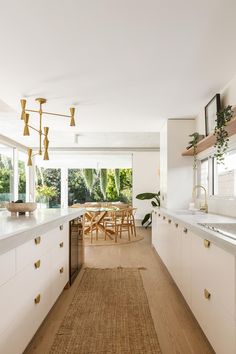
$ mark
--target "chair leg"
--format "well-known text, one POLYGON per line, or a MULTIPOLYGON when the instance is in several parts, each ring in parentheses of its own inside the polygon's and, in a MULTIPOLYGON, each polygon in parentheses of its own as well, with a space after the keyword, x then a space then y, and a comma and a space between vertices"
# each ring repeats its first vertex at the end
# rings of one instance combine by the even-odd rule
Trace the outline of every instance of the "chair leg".
POLYGON ((128 238, 130 242, 131 238, 130 235, 131 237, 130 232, 130 228, 128 224, 128 238))

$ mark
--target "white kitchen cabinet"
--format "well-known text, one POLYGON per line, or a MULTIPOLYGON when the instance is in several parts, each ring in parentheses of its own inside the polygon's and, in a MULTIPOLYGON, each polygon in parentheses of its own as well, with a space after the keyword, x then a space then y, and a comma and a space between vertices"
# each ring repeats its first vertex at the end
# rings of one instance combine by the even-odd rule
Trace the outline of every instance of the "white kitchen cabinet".
POLYGON ((181 291, 185 299, 189 306, 191 306, 191 295, 192 291, 191 287, 192 267, 191 243, 192 239, 192 233, 185 227, 181 225, 180 231, 181 233, 181 255, 180 259, 181 279, 181 291))
POLYGON ((163 261, 180 290, 217 354, 236 354, 236 271, 235 256, 227 252, 210 241, 199 236, 188 229, 185 225, 175 221, 169 216, 161 211, 157 211, 155 215, 156 223, 152 236, 153 241, 153 245, 163 261))
MULTIPOLYGON (((14 266, 14 276, 11 276, 9 280, 0 286, 0 353, 9 354, 18 354, 22 353, 29 342, 59 296, 69 279, 69 225, 65 224, 50 231, 42 235, 35 235, 35 239, 31 240, 11 251, 15 255, 11 262, 14 266)), ((11 258, 13 256, 8 252, 0 256, 0 261, 3 256, 11 258)), ((10 268, 12 274, 13 265, 10 268)))
POLYGON ((0 286, 8 281, 13 277, 14 277, 16 268, 15 259, 15 249, 12 250, 1 255, 0 256, 0 286))

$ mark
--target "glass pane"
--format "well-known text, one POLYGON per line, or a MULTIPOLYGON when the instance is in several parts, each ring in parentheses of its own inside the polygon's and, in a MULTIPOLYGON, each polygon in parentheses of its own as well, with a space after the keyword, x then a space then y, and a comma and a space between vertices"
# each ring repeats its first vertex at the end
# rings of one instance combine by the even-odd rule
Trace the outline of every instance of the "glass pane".
POLYGON ((27 188, 26 187, 27 180, 26 176, 27 170, 27 164, 26 159, 27 161, 27 156, 25 153, 19 152, 18 155, 18 192, 19 194, 18 199, 23 201, 24 203, 27 200, 26 195, 27 188))
POLYGON ((132 169, 128 168, 126 169, 103 169, 105 178, 103 176, 103 183, 101 180, 100 171, 95 169, 68 169, 68 204, 71 205, 78 203, 93 202, 118 202, 118 201, 131 204, 132 200, 132 169), (103 187, 100 185, 103 184, 103 187))
POLYGON ((222 196, 236 196, 236 150, 233 150, 225 156, 225 163, 226 164, 216 165, 215 170, 215 195, 222 196))
MULTIPOLYGON (((207 192, 209 188, 208 184, 209 178, 209 163, 208 159, 205 159, 201 161, 201 165, 200 178, 200 185, 201 185, 206 188, 207 192)), ((201 194, 205 194, 204 193, 201 188, 201 194)))
POLYGON ((39 202, 39 207, 44 208, 61 208, 61 169, 50 168, 46 169, 45 168, 36 166, 36 200, 38 204, 39 202))
POLYGON ((13 200, 13 148, 8 147, 4 145, 0 144, 0 209, 5 209, 5 203, 13 200))

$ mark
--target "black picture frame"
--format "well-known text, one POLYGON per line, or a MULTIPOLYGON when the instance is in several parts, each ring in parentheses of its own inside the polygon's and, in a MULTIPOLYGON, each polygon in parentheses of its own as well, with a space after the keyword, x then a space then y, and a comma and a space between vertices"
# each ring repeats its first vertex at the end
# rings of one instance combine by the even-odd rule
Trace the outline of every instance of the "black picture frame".
POLYGON ((221 107, 220 95, 218 92, 210 101, 205 107, 205 130, 206 136, 207 136, 212 133, 213 133, 215 125, 216 125, 217 113, 220 111, 221 107))

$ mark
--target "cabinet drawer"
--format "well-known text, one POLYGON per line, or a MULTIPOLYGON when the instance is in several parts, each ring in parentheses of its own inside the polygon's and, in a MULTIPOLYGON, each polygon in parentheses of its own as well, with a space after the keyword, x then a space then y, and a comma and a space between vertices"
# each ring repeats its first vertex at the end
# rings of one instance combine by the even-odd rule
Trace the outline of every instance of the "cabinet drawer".
POLYGON ((69 260, 68 247, 62 247, 64 248, 57 247, 53 249, 52 254, 52 277, 51 281, 54 285, 53 284, 52 295, 53 303, 55 302, 69 280, 69 260))
POLYGON ((230 316, 235 317, 235 257, 212 243, 204 244, 204 240, 198 236, 193 234, 192 241, 193 270, 193 282, 197 282, 201 288, 205 289, 206 287, 211 292, 212 296, 219 306, 223 308, 230 316))
POLYGON ((15 249, 12 250, 1 255, 0 256, 0 286, 10 280, 15 274, 15 266, 16 268, 15 259, 15 249))
POLYGON ((51 304, 50 300, 51 298, 50 287, 46 286, 46 282, 42 287, 34 292, 34 295, 27 299, 21 309, 19 309, 14 315, 14 320, 0 335, 0 353, 9 354, 22 354, 28 344, 36 332, 38 328, 47 314, 50 308, 51 304), (34 300, 40 293, 40 302, 36 304, 34 300))
POLYGON ((28 265, 31 264, 38 259, 40 259, 43 255, 49 251, 52 246, 51 244, 52 242, 51 236, 52 232, 51 231, 49 232, 39 236, 35 236, 35 238, 27 242, 16 248, 16 272, 18 273, 28 265))
POLYGON ((223 308, 217 302, 213 295, 209 299, 205 298, 204 289, 199 287, 195 282, 193 288, 192 304, 191 308, 196 318, 207 337, 217 354, 236 354, 236 323, 233 317, 227 314, 223 308))
MULTIPOLYGON (((18 318, 24 317, 25 305, 27 308, 27 304, 31 304, 34 300, 35 296, 39 293, 44 289, 50 287, 50 276, 51 258, 49 255, 45 255, 40 259, 40 267, 36 269, 34 263, 31 264, 26 267, 12 279, 0 288, 0 334, 4 331, 15 322, 18 318)), ((21 325, 25 322, 23 320, 21 325)))

